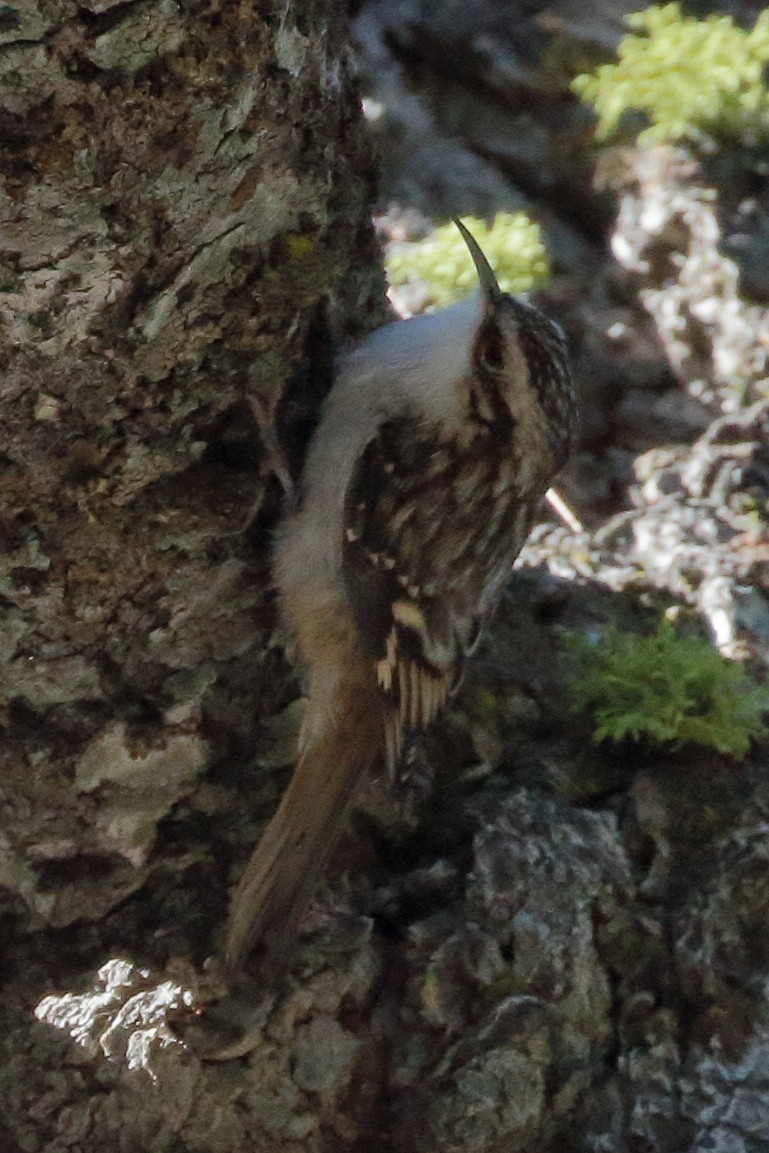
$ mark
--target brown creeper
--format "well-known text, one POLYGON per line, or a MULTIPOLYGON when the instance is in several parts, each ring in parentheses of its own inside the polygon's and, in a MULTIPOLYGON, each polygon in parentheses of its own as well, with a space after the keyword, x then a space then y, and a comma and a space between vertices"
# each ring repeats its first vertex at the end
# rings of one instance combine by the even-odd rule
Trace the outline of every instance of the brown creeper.
POLYGON ((461 223, 456 221, 475 262, 481 289, 471 299, 434 314, 384 326, 342 360, 307 456, 299 510, 285 522, 276 545, 275 572, 286 616, 295 633, 308 678, 308 705, 295 772, 279 807, 248 864, 233 899, 223 953, 230 972, 236 971, 257 940, 272 955, 288 942, 341 831, 360 777, 381 761, 393 766, 408 731, 429 725, 444 702, 483 615, 493 606, 537 515, 542 496, 568 454, 575 424, 575 399, 562 331, 534 308, 502 292, 479 246, 461 223))

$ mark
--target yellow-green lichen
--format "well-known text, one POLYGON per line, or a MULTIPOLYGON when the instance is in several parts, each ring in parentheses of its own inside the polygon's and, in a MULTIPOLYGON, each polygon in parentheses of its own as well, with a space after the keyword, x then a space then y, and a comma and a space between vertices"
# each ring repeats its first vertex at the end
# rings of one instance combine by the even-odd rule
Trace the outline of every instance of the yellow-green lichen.
POLYGON ((312 237, 300 234, 288 234, 286 237, 286 246, 291 257, 295 259, 300 259, 309 255, 315 250, 316 242, 312 237))
POLYGON ((634 32, 621 40, 617 62, 600 66, 590 75, 579 75, 573 82, 573 90, 584 100, 593 104, 598 118, 598 136, 605 139, 615 133, 623 116, 632 110, 645 114, 650 123, 638 139, 650 143, 687 139, 696 140, 704 135, 750 143, 769 134, 769 92, 763 74, 769 59, 769 9, 760 13, 751 32, 736 27, 729 16, 713 15, 701 20, 683 16, 678 2, 660 6, 653 6, 624 18, 634 32))
MULTIPOLYGON (((419 280, 427 287, 429 307, 443 307, 470 294, 478 282, 471 256, 456 226, 449 224, 437 229, 427 238, 421 242, 393 247, 387 263, 387 272, 390 283, 396 286, 419 280)), ((539 227, 523 213, 498 214, 491 229, 482 220, 466 217, 462 220, 480 245, 496 274, 502 291, 516 293, 523 292, 541 284, 548 278, 549 268, 547 258, 540 239, 539 227)))

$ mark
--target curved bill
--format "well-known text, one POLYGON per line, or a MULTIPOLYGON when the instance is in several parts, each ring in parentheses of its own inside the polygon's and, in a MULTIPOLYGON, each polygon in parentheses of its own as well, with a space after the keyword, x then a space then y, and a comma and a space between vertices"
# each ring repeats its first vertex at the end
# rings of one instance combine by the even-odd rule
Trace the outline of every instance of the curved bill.
POLYGON ((475 239, 459 218, 451 218, 460 232, 466 244, 474 262, 483 294, 490 303, 502 295, 495 275, 486 257, 475 239))

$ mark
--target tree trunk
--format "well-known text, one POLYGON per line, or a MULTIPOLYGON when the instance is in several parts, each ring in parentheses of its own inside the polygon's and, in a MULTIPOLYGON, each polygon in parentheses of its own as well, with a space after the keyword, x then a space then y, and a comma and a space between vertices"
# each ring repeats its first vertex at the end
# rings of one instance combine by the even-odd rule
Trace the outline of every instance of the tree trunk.
POLYGON ((61 1112, 74 1081, 56 1103, 29 1112, 30 1101, 60 1081, 61 1037, 51 1029, 30 1033, 35 1005, 50 988, 69 989, 114 955, 161 967, 176 953, 203 961, 226 914, 227 894, 282 783, 261 766, 272 758, 262 724, 296 696, 296 685, 273 638, 276 622, 269 587, 269 535, 282 501, 281 484, 292 473, 329 376, 332 347, 381 315, 381 284, 369 221, 373 169, 349 64, 346 23, 337 0, 238 3, 231 0, 22 0, 0 7, 0 388, 0 501, 2 749, 0 870, 5 963, 17 974, 4 998, 8 1077, 3 1093, 7 1148, 169 1148, 164 1095, 148 1107, 145 1077, 113 1114, 89 1101, 76 1113, 61 1112))

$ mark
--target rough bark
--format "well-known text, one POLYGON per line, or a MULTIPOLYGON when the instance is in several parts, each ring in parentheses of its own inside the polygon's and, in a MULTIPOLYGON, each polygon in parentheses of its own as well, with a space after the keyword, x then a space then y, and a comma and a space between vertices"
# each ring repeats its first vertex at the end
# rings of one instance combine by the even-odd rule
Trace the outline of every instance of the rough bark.
POLYGON ((344 25, 334 3, 292 5, 206 3, 49 3, 2 9, 1 237, 2 399, 0 482, 2 569, 3 876, 6 908, 37 927, 99 917, 147 880, 158 822, 207 775, 254 770, 260 724, 287 692, 270 639, 274 622, 264 596, 270 527, 279 502, 268 447, 277 429, 287 444, 326 384, 330 343, 367 316, 374 264, 366 219, 370 165, 347 63, 344 25))
MULTIPOLYGON (((381 281, 368 218, 374 170, 349 63, 346 22, 337 0, 271 3, 29 0, 0 7, 0 614, 0 822, 0 905, 5 961, 24 977, 9 999, 25 1003, 10 1047, 35 1054, 28 1032, 36 999, 122 950, 139 961, 163 964, 174 952, 205 958, 226 909, 227 889, 276 793, 262 722, 297 695, 289 669, 273 639, 276 621, 269 591, 269 538, 283 495, 274 473, 292 469, 328 378, 332 347, 381 313, 381 281)), ((2 1110, 22 1147, 51 1147, 51 1116, 14 1130, 31 1084, 11 1065, 18 1096, 2 1110)), ((54 1079, 57 1060, 37 1052, 32 1061, 54 1079)), ((100 1148, 110 1139, 99 1125, 83 1147, 100 1148)), ((142 1145, 129 1124, 121 1148, 142 1145)))

